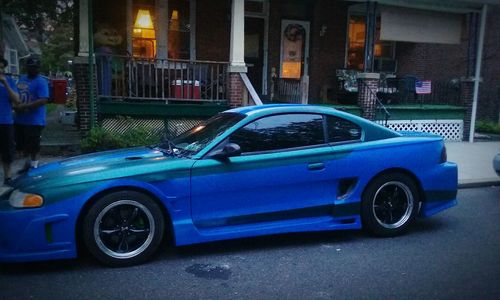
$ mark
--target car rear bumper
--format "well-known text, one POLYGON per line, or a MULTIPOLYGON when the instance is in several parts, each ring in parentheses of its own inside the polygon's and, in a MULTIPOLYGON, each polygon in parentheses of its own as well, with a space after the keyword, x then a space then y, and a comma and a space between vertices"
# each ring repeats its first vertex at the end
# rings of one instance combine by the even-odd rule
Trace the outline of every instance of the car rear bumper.
POLYGON ((440 165, 428 176, 426 178, 423 184, 424 190, 424 200, 421 207, 419 216, 423 217, 428 217, 454 206, 458 204, 457 200, 458 178, 458 169, 455 163, 447 162, 440 165))
POLYGON ((74 229, 74 218, 66 212, 64 213, 59 205, 51 205, 33 209, 15 209, 10 207, 7 201, 2 200, 0 203, 0 262, 15 262, 73 258, 77 256, 74 229))

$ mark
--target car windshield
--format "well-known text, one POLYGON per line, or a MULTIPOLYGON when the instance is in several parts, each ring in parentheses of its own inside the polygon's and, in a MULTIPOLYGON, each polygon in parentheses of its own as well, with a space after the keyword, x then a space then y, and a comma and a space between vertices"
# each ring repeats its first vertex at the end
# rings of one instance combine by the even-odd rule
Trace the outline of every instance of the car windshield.
POLYGON ((221 113, 205 121, 173 139, 171 142, 177 148, 189 155, 194 155, 200 151, 217 137, 224 133, 226 130, 234 125, 245 117, 244 115, 236 113, 221 113))

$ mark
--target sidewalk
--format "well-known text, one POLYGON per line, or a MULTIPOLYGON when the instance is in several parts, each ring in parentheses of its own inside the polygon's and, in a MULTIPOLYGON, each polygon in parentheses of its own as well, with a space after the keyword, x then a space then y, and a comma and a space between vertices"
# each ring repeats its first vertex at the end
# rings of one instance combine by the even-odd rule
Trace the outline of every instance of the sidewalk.
MULTIPOLYGON (((462 142, 446 142, 448 161, 458 163, 458 180, 460 188, 481 187, 481 186, 500 185, 500 177, 494 171, 492 165, 492 160, 496 153, 500 152, 500 141, 492 142, 478 142, 474 143, 462 142)), ((75 152, 61 152, 64 154, 52 155, 43 155, 43 150, 40 159, 40 164, 44 164, 64 158, 75 154, 75 152)), ((17 159, 13 164, 12 168, 14 177, 17 171, 22 167, 23 160, 17 159)), ((3 183, 3 171, 0 169, 0 183, 3 183)))
POLYGON ((482 141, 480 142, 471 143, 465 142, 446 142, 448 161, 454 162, 458 164, 458 175, 459 187, 463 188, 472 187, 476 187, 492 185, 500 185, 500 176, 498 176, 493 169, 492 162, 495 155, 500 152, 500 141, 482 141))

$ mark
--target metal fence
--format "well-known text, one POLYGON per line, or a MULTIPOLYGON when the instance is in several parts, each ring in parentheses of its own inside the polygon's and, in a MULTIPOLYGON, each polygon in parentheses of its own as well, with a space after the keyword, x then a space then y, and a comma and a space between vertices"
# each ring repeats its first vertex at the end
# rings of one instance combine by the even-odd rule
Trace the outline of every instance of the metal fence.
POLYGON ((100 99, 143 100, 182 101, 193 101, 210 102, 227 100, 226 91, 227 62, 199 61, 164 59, 152 59, 124 56, 96 54, 96 66, 97 94, 100 99))

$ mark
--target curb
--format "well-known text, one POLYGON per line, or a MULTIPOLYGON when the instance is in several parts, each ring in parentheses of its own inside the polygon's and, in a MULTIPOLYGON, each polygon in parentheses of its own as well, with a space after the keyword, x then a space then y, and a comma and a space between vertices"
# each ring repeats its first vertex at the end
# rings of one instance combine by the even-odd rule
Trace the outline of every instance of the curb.
POLYGON ((476 188, 485 187, 500 186, 500 179, 496 179, 498 180, 494 180, 474 181, 469 181, 463 182, 458 184, 458 189, 463 189, 476 188))

